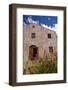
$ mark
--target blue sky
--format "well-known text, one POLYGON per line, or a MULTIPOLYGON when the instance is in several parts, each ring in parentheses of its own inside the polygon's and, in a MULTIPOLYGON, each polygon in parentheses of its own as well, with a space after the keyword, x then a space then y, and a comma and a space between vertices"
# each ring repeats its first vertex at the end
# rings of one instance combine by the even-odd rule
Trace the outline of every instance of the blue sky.
POLYGON ((40 16, 36 15, 38 16, 34 15, 36 16, 32 15, 23 15, 23 21, 27 24, 29 24, 28 18, 29 20, 29 18, 33 20, 34 21, 38 22, 40 24, 44 24, 48 26, 48 27, 55 28, 55 24, 59 23, 57 21, 57 16, 40 16))

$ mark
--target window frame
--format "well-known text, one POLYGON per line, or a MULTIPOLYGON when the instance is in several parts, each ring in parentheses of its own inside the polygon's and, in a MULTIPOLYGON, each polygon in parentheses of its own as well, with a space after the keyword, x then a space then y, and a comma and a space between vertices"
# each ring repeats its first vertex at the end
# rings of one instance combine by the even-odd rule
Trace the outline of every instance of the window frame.
POLYGON ((36 33, 31 33, 31 37, 33 40, 36 36, 36 33))
POLYGON ((52 38, 51 33, 48 33, 48 39, 51 39, 52 38))

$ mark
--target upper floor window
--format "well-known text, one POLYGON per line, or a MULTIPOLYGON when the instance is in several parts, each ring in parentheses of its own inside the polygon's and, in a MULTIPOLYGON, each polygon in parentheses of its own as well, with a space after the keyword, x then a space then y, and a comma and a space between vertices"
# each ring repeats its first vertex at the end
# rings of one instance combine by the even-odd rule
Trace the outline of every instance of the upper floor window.
POLYGON ((51 34, 49 32, 48 37, 49 38, 51 38, 51 34))
POLYGON ((35 28, 34 24, 32 27, 33 28, 35 28))
POLYGON ((31 36, 33 38, 35 38, 35 33, 32 33, 31 36))

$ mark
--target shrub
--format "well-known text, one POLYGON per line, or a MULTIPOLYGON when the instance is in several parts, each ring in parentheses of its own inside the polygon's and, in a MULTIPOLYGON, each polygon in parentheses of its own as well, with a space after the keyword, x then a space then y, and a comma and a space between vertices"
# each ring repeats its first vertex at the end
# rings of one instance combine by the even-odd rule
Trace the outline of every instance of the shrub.
POLYGON ((49 73, 57 73, 57 67, 56 63, 54 63, 51 61, 44 61, 41 63, 37 63, 30 67, 30 70, 29 70, 31 74, 36 74, 49 73))
MULTIPOLYGON (((39 59, 35 61, 31 61, 34 63, 29 63, 29 61, 27 65, 29 73, 32 74, 37 74, 50 73, 57 73, 57 62, 56 58, 53 57, 57 57, 53 54, 49 54, 44 58, 39 58, 39 59)), ((27 73, 27 70, 26 71, 27 73)))

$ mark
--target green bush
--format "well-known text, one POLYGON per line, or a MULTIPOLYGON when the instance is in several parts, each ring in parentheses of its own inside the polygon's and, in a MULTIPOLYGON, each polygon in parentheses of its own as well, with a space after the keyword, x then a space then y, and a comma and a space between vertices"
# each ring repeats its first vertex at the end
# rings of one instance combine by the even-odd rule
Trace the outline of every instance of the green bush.
POLYGON ((41 63, 37 63, 30 67, 30 72, 36 74, 49 73, 57 73, 57 64, 52 62, 53 61, 43 61, 43 59, 41 63))

